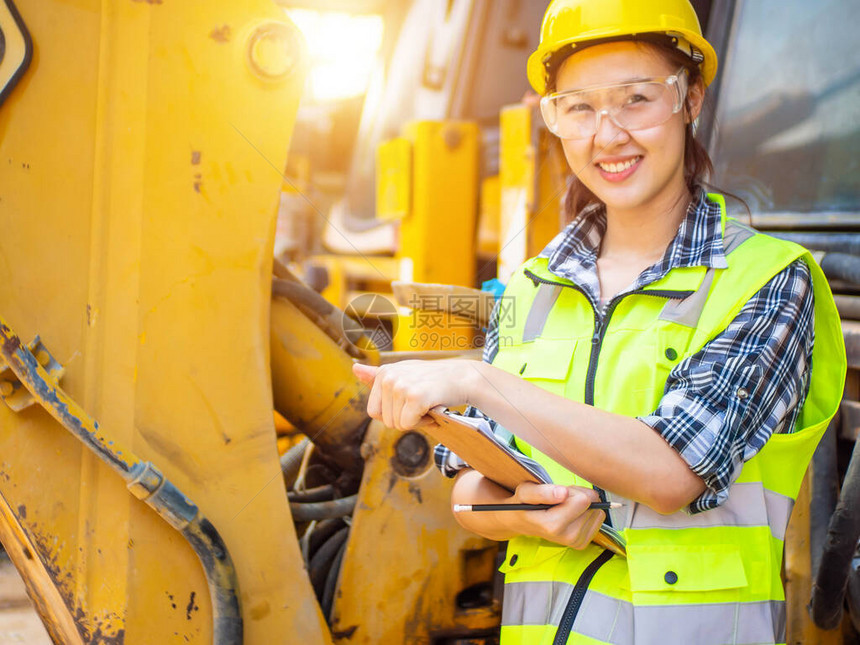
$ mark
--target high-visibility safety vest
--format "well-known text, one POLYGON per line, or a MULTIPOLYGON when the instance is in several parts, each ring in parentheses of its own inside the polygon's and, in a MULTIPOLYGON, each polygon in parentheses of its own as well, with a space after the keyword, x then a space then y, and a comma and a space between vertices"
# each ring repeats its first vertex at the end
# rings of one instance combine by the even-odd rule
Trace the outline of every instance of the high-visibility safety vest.
MULTIPOLYGON (((627 560, 593 544, 580 551, 522 535, 510 540, 502 571, 505 575, 502 627, 502 645, 583 643, 719 645, 730 643, 781 643, 785 641, 785 602, 780 573, 785 532, 794 501, 814 449, 838 407, 845 378, 846 358, 839 317, 824 275, 803 247, 758 233, 726 217, 722 197, 708 195, 722 206, 723 243, 729 268, 686 267, 673 269, 665 277, 640 289, 615 297, 598 323, 592 305, 576 285, 547 271, 547 258, 534 258, 517 270, 506 289, 499 322, 499 352, 492 363, 554 393, 632 418, 652 413, 660 401, 670 370, 722 332, 754 294, 792 261, 802 257, 810 268, 814 287, 814 340, 809 391, 793 433, 774 434, 762 449, 744 465, 723 506, 703 512, 662 515, 629 499, 621 514, 628 555, 627 560)), ((741 419, 760 382, 762 370, 752 362, 744 369, 731 404, 741 419)), ((542 463, 558 484, 592 486, 518 438, 519 448, 542 463)))

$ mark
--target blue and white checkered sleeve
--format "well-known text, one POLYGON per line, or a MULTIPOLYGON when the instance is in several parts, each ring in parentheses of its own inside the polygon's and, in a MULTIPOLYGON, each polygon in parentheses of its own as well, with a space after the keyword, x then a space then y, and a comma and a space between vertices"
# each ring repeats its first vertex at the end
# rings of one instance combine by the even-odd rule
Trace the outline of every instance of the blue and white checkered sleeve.
MULTIPOLYGON (((437 467, 446 477, 452 478, 463 469, 468 467, 468 464, 442 444, 437 444, 434 449, 434 461, 437 467)), ((485 339, 482 357, 483 362, 492 363, 498 350, 498 316, 501 300, 497 300, 490 317, 485 339)), ((494 432, 503 437, 513 447, 513 435, 501 426, 497 426, 496 422, 485 415, 476 408, 469 406, 464 413, 468 417, 482 417, 488 420, 494 432)))
POLYGON ((808 267, 802 260, 797 260, 771 279, 741 310, 724 331, 698 352, 679 363, 669 374, 664 395, 655 412, 639 419, 659 432, 705 482, 707 490, 690 505, 689 512, 696 513, 717 507, 727 499, 729 487, 740 472, 740 467, 763 447, 773 433, 792 432, 809 387, 809 370, 814 339, 812 283, 808 267))

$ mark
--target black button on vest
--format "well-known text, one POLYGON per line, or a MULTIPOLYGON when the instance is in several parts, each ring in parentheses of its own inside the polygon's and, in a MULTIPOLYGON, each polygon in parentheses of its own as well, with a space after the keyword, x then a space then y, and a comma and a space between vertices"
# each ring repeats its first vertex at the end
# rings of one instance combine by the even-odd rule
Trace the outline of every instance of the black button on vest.
POLYGON ((517 554, 513 554, 511 557, 509 562, 510 566, 511 566, 515 565, 518 559, 518 555, 517 554))
POLYGON ((667 571, 664 576, 665 583, 672 585, 676 583, 678 579, 677 574, 673 571, 667 571))

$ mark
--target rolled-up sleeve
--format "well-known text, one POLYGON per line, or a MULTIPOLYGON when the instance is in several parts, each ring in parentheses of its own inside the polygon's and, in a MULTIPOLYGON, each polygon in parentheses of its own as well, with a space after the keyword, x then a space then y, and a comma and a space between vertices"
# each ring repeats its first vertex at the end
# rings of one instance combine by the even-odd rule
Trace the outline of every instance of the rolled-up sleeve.
POLYGON ((726 500, 729 487, 738 476, 742 465, 762 448, 773 433, 792 432, 808 390, 814 332, 813 315, 813 291, 809 270, 804 261, 797 260, 771 279, 742 309, 726 329, 698 352, 681 361, 670 373, 661 401, 653 414, 638 418, 661 434, 706 484, 706 491, 690 505, 689 512, 696 513, 718 506, 726 500))

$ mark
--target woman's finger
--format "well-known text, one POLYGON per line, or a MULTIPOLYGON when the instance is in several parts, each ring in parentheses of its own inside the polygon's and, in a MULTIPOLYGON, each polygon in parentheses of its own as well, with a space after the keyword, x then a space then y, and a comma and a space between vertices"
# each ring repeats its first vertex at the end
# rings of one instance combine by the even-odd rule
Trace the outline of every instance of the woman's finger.
POLYGON ((524 482, 517 487, 514 497, 517 503, 536 504, 559 504, 568 498, 568 488, 560 485, 544 484, 537 484, 529 482, 524 482))
POLYGON ((372 418, 378 420, 382 420, 381 395, 381 388, 377 382, 374 382, 370 390, 370 394, 368 395, 367 408, 367 414, 372 418))
POLYGON ((381 388, 381 399, 382 419, 384 424, 390 428, 394 428, 393 403, 393 387, 394 381, 393 377, 384 370, 378 376, 379 384, 381 388))
POLYGON ((355 376, 365 385, 371 385, 374 381, 378 368, 374 366, 365 365, 358 363, 353 363, 352 369, 355 376))
POLYGON ((408 429, 404 422, 404 409, 407 404, 407 397, 402 384, 395 383, 391 389, 391 401, 392 421, 393 425, 391 427, 402 430, 408 429))
POLYGON ((604 515, 603 511, 589 511, 581 517, 582 523, 579 529, 575 547, 573 548, 582 549, 587 547, 598 531, 602 523, 604 515))

